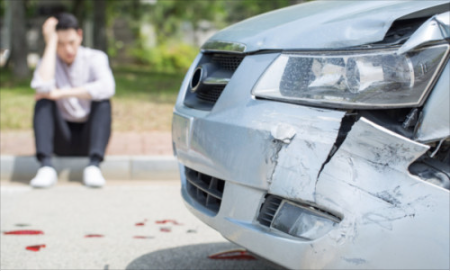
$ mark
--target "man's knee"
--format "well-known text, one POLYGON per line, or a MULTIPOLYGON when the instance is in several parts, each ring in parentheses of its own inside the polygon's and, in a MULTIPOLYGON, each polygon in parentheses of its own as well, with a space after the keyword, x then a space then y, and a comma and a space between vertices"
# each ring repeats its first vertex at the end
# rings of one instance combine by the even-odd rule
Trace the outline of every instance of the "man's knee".
POLYGON ((56 109, 56 104, 54 101, 47 99, 40 99, 35 103, 34 114, 34 118, 36 121, 36 118, 40 120, 46 119, 50 117, 54 117, 55 107, 56 109))
POLYGON ((99 114, 111 114, 111 105, 110 100, 104 100, 100 101, 93 101, 91 105, 91 113, 95 113, 102 112, 99 114))
POLYGON ((100 101, 92 101, 91 108, 92 111, 99 111, 97 110, 104 111, 111 111, 111 104, 110 100, 104 100, 100 101))
POLYGON ((48 108, 52 109, 54 107, 55 103, 53 100, 45 99, 40 99, 36 102, 35 107, 35 111, 42 108, 48 108))

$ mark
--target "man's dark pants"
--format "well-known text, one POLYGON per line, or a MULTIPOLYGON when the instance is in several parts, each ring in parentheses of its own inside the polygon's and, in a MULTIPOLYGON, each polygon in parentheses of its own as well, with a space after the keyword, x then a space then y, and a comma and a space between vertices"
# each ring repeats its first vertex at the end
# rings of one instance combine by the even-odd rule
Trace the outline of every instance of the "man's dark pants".
POLYGON ((69 122, 63 119, 55 101, 45 99, 41 99, 36 102, 33 121, 36 147, 36 155, 42 166, 51 166, 51 156, 54 154, 61 156, 89 156, 90 160, 90 165, 97 165, 104 159, 105 150, 109 140, 111 132, 111 105, 109 100, 97 101, 93 101, 91 105, 91 111, 87 121, 82 123, 69 122))

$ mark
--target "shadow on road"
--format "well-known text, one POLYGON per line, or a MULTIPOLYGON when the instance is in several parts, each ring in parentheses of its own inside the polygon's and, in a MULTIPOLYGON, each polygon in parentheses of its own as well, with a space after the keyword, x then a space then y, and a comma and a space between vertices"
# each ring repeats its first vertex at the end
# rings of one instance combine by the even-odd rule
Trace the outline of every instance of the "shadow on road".
POLYGON ((277 268, 262 260, 217 260, 209 259, 208 255, 228 250, 240 248, 232 243, 220 242, 222 243, 214 243, 191 245, 161 250, 143 255, 130 263, 126 268, 128 270, 141 270, 146 269, 150 270, 155 269, 188 269, 233 270, 268 270, 277 268))

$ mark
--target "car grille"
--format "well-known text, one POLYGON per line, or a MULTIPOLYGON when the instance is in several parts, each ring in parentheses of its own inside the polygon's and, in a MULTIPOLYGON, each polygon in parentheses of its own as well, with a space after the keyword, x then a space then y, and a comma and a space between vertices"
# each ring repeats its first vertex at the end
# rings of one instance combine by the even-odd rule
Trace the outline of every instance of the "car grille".
POLYGON ((197 202, 211 211, 217 214, 220 208, 223 193, 225 184, 225 181, 216 178, 199 172, 189 168, 185 166, 185 172, 187 183, 187 190, 190 196, 197 202))
POLYGON ((238 55, 230 55, 214 54, 211 61, 212 63, 216 64, 222 69, 234 72, 238 67, 244 58, 244 56, 238 55))
POLYGON ((215 103, 218 99, 220 96, 222 92, 225 87, 225 85, 216 86, 213 86, 210 88, 206 90, 201 90, 196 93, 198 99, 211 103, 215 103))
MULTIPOLYGON (((192 80, 185 97, 184 104, 187 106, 193 108, 207 111, 211 110, 221 95, 227 84, 231 79, 232 76, 243 60, 245 56, 244 55, 230 54, 216 54, 204 53, 203 56, 195 70, 200 69, 205 69, 206 78, 201 78, 199 84, 192 85, 192 80)), ((197 82, 198 79, 194 80, 197 82)))
POLYGON ((278 197, 272 195, 268 195, 265 200, 261 207, 260 213, 257 219, 260 223, 261 224, 265 226, 270 227, 270 226, 275 215, 282 201, 282 199, 278 197))

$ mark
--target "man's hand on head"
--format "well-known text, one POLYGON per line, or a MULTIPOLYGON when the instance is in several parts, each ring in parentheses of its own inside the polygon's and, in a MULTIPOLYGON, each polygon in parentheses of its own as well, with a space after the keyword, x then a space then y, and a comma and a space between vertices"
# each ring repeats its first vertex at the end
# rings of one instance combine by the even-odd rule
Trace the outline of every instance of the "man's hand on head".
POLYGON ((42 30, 45 41, 47 44, 52 40, 57 40, 58 38, 56 31, 56 25, 58 24, 58 20, 54 17, 49 17, 44 23, 42 27, 42 30))

